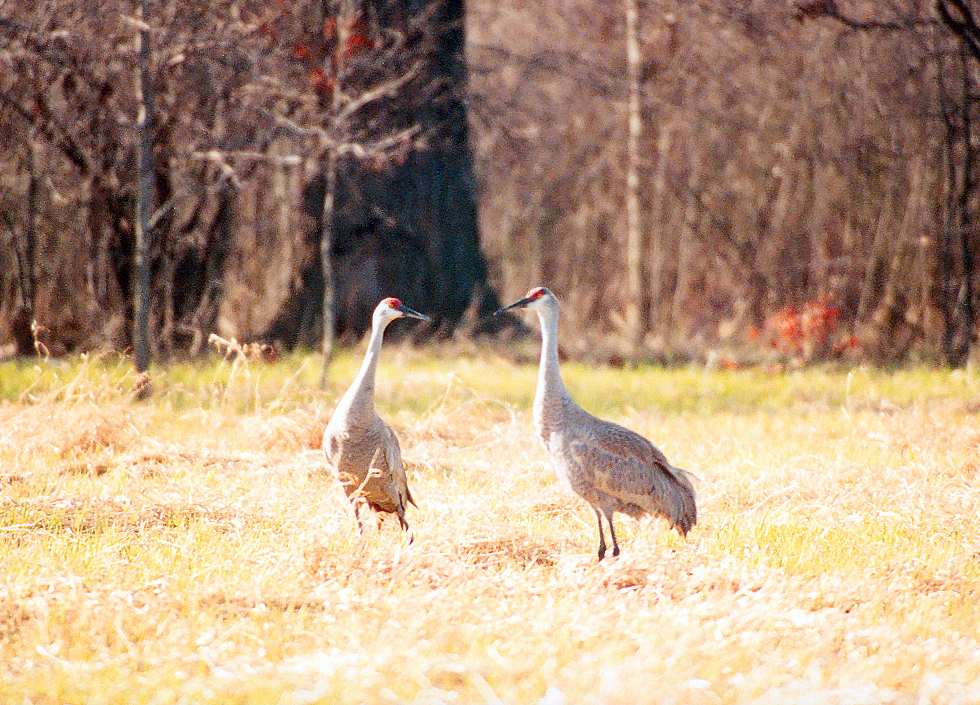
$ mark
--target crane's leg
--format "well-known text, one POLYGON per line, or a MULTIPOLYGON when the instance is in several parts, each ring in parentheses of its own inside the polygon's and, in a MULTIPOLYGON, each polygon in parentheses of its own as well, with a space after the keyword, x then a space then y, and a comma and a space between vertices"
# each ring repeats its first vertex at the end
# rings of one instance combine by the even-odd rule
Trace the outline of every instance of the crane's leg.
POLYGON ((359 535, 363 537, 364 530, 363 523, 360 517, 361 502, 356 497, 353 502, 354 514, 358 529, 359 535))
POLYGON ((613 557, 620 555, 620 550, 615 533, 613 522, 613 511, 604 511, 609 527, 613 543, 613 557))
POLYGON ((414 533, 411 531, 409 526, 402 513, 397 513, 398 520, 402 529, 406 533, 408 537, 408 542, 410 546, 414 541, 414 533))
POLYGON ((598 559, 600 561, 604 558, 606 550, 606 546, 602 522, 602 516, 599 509, 594 509, 597 518, 599 538, 598 559))

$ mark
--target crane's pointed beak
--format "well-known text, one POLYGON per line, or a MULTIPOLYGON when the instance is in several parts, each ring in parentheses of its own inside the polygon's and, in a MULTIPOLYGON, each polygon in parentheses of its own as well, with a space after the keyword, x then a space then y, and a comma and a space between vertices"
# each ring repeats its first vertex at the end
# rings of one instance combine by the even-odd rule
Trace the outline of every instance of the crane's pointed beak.
POLYGON ((428 322, 431 322, 432 319, 428 316, 417 311, 405 305, 401 305, 398 309, 405 317, 409 317, 414 318, 428 322))
POLYGON ((495 317, 509 310, 517 308, 522 308, 526 306, 531 303, 532 299, 527 297, 519 300, 507 306, 501 308, 497 310, 494 314, 495 317))

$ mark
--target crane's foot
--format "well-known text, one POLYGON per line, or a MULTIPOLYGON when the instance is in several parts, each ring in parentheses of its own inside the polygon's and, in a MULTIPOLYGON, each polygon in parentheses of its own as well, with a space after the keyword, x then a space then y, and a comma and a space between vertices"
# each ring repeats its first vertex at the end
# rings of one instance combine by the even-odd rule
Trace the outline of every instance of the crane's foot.
MULTIPOLYGON (((613 523, 613 512, 604 512, 608 523, 611 537, 613 544, 613 556, 616 557, 620 555, 620 551, 613 523)), ((600 531, 601 529, 601 520, 600 522, 600 531)))
POLYGON ((602 561, 604 559, 606 551, 606 547, 605 545, 601 545, 598 550, 598 561, 602 561))
POLYGON ((407 536, 408 540, 408 544, 411 545, 414 541, 414 532, 410 528, 408 524, 400 514, 398 517, 400 526, 403 531, 407 536))

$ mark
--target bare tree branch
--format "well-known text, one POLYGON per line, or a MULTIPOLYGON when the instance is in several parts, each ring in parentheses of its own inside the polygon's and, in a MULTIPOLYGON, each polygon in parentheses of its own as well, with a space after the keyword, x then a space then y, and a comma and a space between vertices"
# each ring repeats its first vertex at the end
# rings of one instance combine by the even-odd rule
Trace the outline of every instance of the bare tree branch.
POLYGON ((344 122, 360 110, 382 99, 397 95, 400 90, 419 75, 421 65, 417 61, 408 71, 396 78, 383 82, 372 88, 359 94, 356 98, 350 99, 343 106, 337 116, 338 123, 344 122))

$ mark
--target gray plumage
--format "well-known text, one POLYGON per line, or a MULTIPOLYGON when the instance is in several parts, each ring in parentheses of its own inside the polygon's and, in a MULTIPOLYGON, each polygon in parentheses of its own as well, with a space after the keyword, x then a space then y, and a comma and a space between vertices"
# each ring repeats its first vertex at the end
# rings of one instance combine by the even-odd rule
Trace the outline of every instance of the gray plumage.
POLYGON ((407 483, 398 440, 394 432, 377 414, 374 408, 375 374, 385 329, 390 322, 400 317, 407 316, 429 320, 401 303, 398 299, 388 298, 377 305, 373 316, 370 342, 358 374, 337 405, 324 432, 322 445, 328 466, 343 486, 346 494, 353 504, 359 528, 361 524, 359 513, 361 504, 366 503, 373 511, 396 514, 402 528, 408 530, 405 513, 407 503, 415 504, 407 483))
POLYGON ((684 536, 695 525, 697 518, 695 495, 690 473, 671 465, 662 452, 642 436, 621 426, 595 417, 577 405, 566 390, 560 374, 557 341, 559 305, 553 294, 543 287, 531 290, 525 298, 508 307, 533 308, 538 314, 542 331, 542 349, 533 412, 535 429, 548 451, 558 476, 591 505, 596 514, 599 533, 599 560, 604 557, 606 547, 601 518, 606 517, 613 543, 613 556, 620 553, 612 522, 614 513, 621 512, 635 518, 650 514, 664 518, 684 536))

